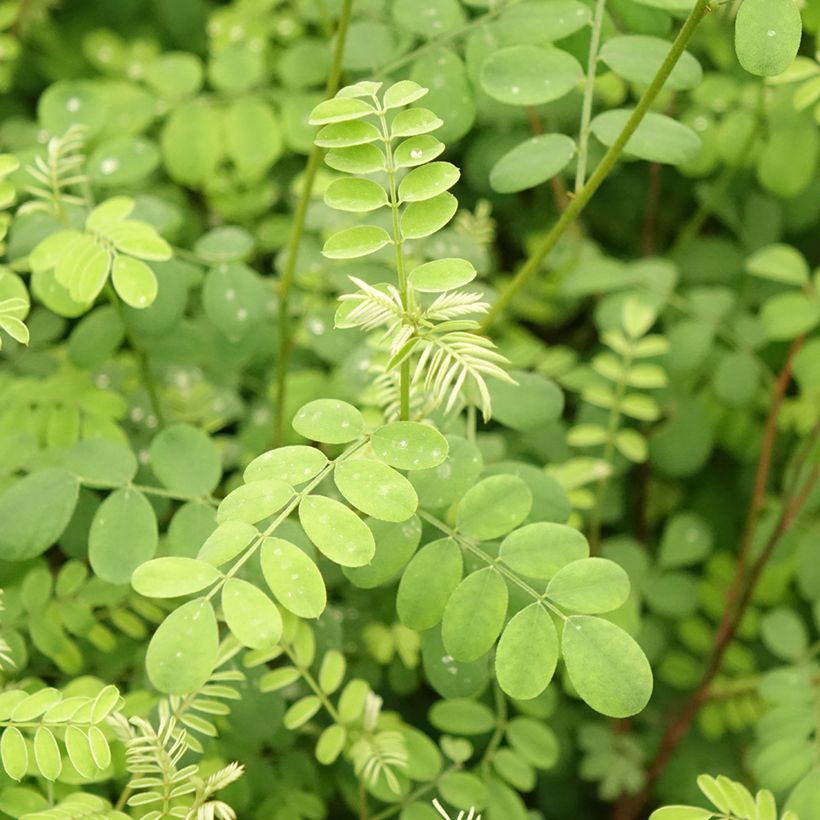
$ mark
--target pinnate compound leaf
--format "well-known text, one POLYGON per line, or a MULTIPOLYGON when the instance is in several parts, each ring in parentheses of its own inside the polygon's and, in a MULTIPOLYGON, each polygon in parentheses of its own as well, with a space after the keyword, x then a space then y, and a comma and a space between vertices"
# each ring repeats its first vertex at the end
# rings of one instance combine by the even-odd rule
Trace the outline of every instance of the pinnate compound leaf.
POLYGON ((206 598, 198 598, 183 605, 168 615, 160 625, 149 643, 146 658, 146 667, 149 679, 156 689, 166 694, 188 694, 196 691, 206 684, 217 662, 219 639, 217 620, 211 603, 206 598))
POLYGON ((237 521, 255 524, 278 512, 294 497, 294 490, 290 485, 278 479, 267 479, 249 483, 235 489, 221 502, 217 510, 217 520, 220 524, 227 521, 237 521))
POLYGON ((200 561, 205 561, 214 566, 220 566, 236 557, 260 535, 256 527, 244 521, 228 520, 221 523, 211 534, 203 544, 197 556, 200 561))
MULTIPOLYGON (((648 161, 676 165, 688 163, 695 159, 700 151, 701 143, 700 139, 692 129, 663 114, 650 112, 644 118, 626 144, 625 151, 635 157, 648 161)), ((593 119, 590 127, 597 138, 608 147, 613 144, 631 116, 632 111, 628 109, 616 109, 601 113, 593 119)))
POLYGON ((441 621, 447 602, 462 578, 463 562, 461 551, 455 541, 445 538, 426 545, 410 560, 402 576, 398 589, 396 605, 398 615, 403 624, 418 631, 430 629, 441 621))
POLYGON ((325 163, 330 167, 343 173, 354 174, 369 174, 384 170, 386 162, 385 157, 381 150, 374 143, 358 146, 351 146, 328 151, 325 156, 325 163))
POLYGON ((475 660, 488 651, 495 642, 502 629, 507 612, 508 594, 507 586, 502 576, 491 566, 469 575, 456 587, 446 605, 442 620, 442 640, 449 654, 458 661, 467 662, 475 660))
POLYGON ((379 250, 392 242, 390 235, 382 228, 375 226, 357 226, 337 232, 325 242, 322 253, 330 259, 350 259, 366 256, 379 250))
POLYGON ((631 636, 611 622, 599 617, 582 615, 569 617, 564 624, 561 640, 561 652, 571 682, 580 697, 594 710, 609 717, 622 718, 637 714, 646 706, 652 693, 653 683, 651 667, 640 647, 631 636))
POLYGON ((394 149, 394 163, 397 168, 409 168, 418 166, 436 159, 445 149, 444 143, 430 135, 417 135, 404 140, 394 149))
POLYGON ((555 603, 562 607, 585 614, 594 614, 608 612, 618 608, 628 599, 630 588, 629 577, 624 569, 616 563, 605 558, 593 557, 573 561, 562 568, 552 577, 545 594, 555 603))
POLYGON ((412 170, 401 180, 398 190, 399 200, 405 202, 415 202, 428 200, 450 189, 458 180, 460 176, 460 170, 451 163, 440 161, 428 163, 412 170))
POLYGON ((417 291, 431 293, 441 293, 461 287, 472 281, 476 275, 476 270, 470 261, 458 258, 444 258, 425 263, 413 269, 408 276, 409 281, 417 291))
POLYGON ((322 575, 315 563, 306 553, 291 543, 279 538, 266 538, 262 546, 260 558, 263 575, 271 591, 283 607, 301 618, 318 618, 325 609, 327 597, 326 589, 322 575))
POLYGON ((425 108, 414 108, 401 111, 396 115, 391 124, 391 138, 408 137, 427 134, 443 126, 443 121, 431 111, 425 108))
POLYGON ((222 608, 228 627, 241 644, 252 649, 262 649, 274 646, 281 638, 283 626, 280 613, 273 601, 254 585, 246 581, 229 577, 222 589, 222 608))
POLYGON ((536 187, 555 176, 569 164, 576 152, 575 142, 568 136, 561 134, 542 134, 529 139, 513 148, 502 156, 491 169, 489 178, 490 186, 499 193, 512 193, 536 187))
POLYGON ((532 578, 548 580, 569 563, 589 556, 589 545, 584 535, 574 528, 566 525, 549 522, 536 522, 524 526, 509 534, 501 544, 499 554, 504 563, 516 572, 532 578))
POLYGON ((325 191, 324 200, 328 206, 342 211, 354 213, 366 213, 387 205, 387 195, 384 189, 377 183, 371 180, 363 179, 339 179, 333 181, 325 191))
POLYGON ((797 3, 793 0, 744 0, 737 13, 735 24, 735 49, 741 65, 752 74, 760 76, 774 76, 782 73, 791 66, 800 46, 802 31, 801 15, 797 3))
POLYGON ((111 494, 99 507, 93 519, 88 538, 89 559, 95 575, 112 584, 128 584, 135 569, 141 564, 154 556, 158 543, 158 526, 155 513, 150 503, 142 493, 132 488, 122 488, 111 494))
POLYGON ((350 567, 363 566, 371 560, 375 552, 375 541, 370 530, 361 518, 341 502, 322 496, 305 496, 299 506, 299 518, 303 528, 314 545, 327 557, 339 565, 350 567))
POLYGON ((162 598, 171 598, 194 593, 209 587, 221 578, 221 573, 211 564, 201 560, 184 557, 167 556, 150 560, 138 566, 131 578, 131 585, 138 593, 147 597, 162 598))
POLYGON ((385 90, 383 97, 383 106, 385 110, 403 107, 417 101, 423 97, 428 93, 428 89, 415 82, 408 80, 401 80, 385 90))
POLYGON ((459 531, 471 537, 481 540, 490 540, 506 534, 524 521, 531 510, 533 498, 530 489, 522 479, 516 476, 503 474, 485 478, 467 491, 459 503, 456 513, 456 521, 459 531))
POLYGON ((330 444, 340 444, 350 442, 362 435, 364 431, 364 420, 360 412, 350 404, 338 400, 320 399, 305 404, 297 413, 292 424, 295 431, 306 438, 318 442, 330 444))
POLYGON ((381 462, 363 459, 342 461, 335 467, 334 478, 337 487, 345 499, 352 505, 361 511, 377 519, 394 522, 403 522, 415 513, 418 503, 416 491, 407 479, 395 470, 381 462))
POLYGON ((534 603, 521 610, 509 621, 502 634, 497 647, 495 659, 496 678, 501 689, 511 697, 523 700, 534 698, 546 688, 553 676, 558 658, 558 637, 551 618, 540 603, 534 603))
POLYGON ((47 728, 41 725, 35 732, 33 744, 34 757, 37 767, 44 778, 49 781, 55 781, 59 776, 62 770, 62 759, 59 747, 53 733, 47 728))
POLYGON ((375 113, 373 106, 359 98, 343 98, 338 97, 321 102, 314 108, 310 115, 309 121, 310 125, 325 125, 333 123, 359 119, 375 113))
POLYGON ((149 307, 156 299, 158 288, 156 276, 151 268, 144 261, 123 255, 117 255, 114 259, 112 269, 112 282, 117 293, 124 302, 134 308, 141 309, 149 307))
POLYGON ((345 728, 337 724, 333 724, 325 729, 320 736, 315 749, 315 755, 318 762, 324 765, 330 765, 338 758, 342 751, 347 739, 347 733, 345 728))
POLYGON ((358 120, 344 122, 334 123, 324 126, 318 133, 315 139, 315 145, 326 148, 340 148, 368 144, 381 140, 381 134, 377 127, 371 123, 358 120))
POLYGON ((214 491, 221 477, 222 467, 219 450, 207 434, 194 426, 182 423, 167 426, 152 440, 149 452, 153 472, 165 487, 175 492, 194 496, 205 495, 214 491))
POLYGON ((328 463, 327 457, 318 448, 302 445, 292 445, 278 448, 262 454, 253 460, 244 471, 243 477, 246 482, 275 478, 285 481, 294 486, 304 483, 316 477, 328 463))
POLYGON ((20 561, 35 557, 46 551, 64 531, 74 512, 79 494, 79 483, 76 477, 65 469, 47 468, 30 474, 7 487, 0 495, 0 559, 7 561, 20 561))
POLYGON ((447 191, 423 202, 411 202, 405 209, 401 216, 400 226, 403 237, 407 239, 416 239, 428 236, 443 228, 455 215, 458 205, 456 198, 447 191))
POLYGON ((19 781, 25 776, 28 768, 28 751, 25 739, 20 730, 12 725, 4 730, 0 739, 0 757, 6 774, 14 780, 19 781))
POLYGON ((440 432, 430 425, 417 422, 400 421, 387 424, 377 429, 371 437, 371 445, 376 456, 392 467, 409 471, 435 468, 446 459, 449 451, 448 441, 440 432))

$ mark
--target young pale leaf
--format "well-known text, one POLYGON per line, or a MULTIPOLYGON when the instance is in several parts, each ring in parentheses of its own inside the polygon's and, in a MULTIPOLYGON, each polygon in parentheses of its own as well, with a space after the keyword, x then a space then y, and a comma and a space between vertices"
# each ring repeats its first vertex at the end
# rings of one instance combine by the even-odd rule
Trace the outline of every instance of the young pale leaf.
POLYGON ((447 458, 449 447, 447 440, 431 425, 414 422, 393 422, 378 428, 371 437, 371 445, 376 456, 389 465, 398 469, 410 471, 433 468, 439 465, 447 458))
MULTIPOLYGON (((683 164, 693 161, 697 156, 701 147, 701 140, 692 129, 663 114, 650 112, 644 118, 626 144, 625 151, 637 158, 649 161, 675 165, 683 164)), ((633 112, 628 109, 616 109, 604 112, 593 119, 590 127, 595 136, 606 146, 612 146, 633 112)))
POLYGON ((767 245, 758 250, 749 257, 746 262, 746 270, 751 274, 758 277, 801 287, 808 283, 810 274, 809 266, 804 256, 792 246, 783 244, 767 245))
POLYGON ((353 146, 328 151, 325 156, 325 161, 328 166, 343 173, 354 174, 371 174, 385 169, 385 156, 377 146, 372 144, 353 146))
POLYGON ((554 603, 573 611, 585 614, 596 614, 611 611, 621 606, 628 599, 630 588, 629 577, 623 568, 615 562, 597 557, 591 557, 571 562, 559 570, 552 578, 545 593, 554 603))
POLYGON ((167 426, 152 440, 149 450, 152 471, 165 487, 175 492, 195 496, 206 495, 214 491, 221 477, 222 467, 219 450, 207 434, 201 430, 188 424, 180 423, 167 426))
POLYGON ((264 453, 253 460, 244 471, 243 477, 245 482, 276 478, 295 486, 306 482, 316 477, 328 463, 327 457, 318 448, 302 445, 292 445, 278 448, 264 453))
POLYGON ((817 297, 795 292, 788 292, 779 294, 766 301, 762 307, 760 317, 768 338, 775 341, 787 341, 811 330, 820 323, 820 301, 817 297))
POLYGON ((308 403, 299 410, 293 420, 292 425, 295 431, 307 439, 328 444, 340 444, 352 441, 363 434, 365 425, 362 415, 354 406, 342 401, 326 399, 320 399, 308 403))
POLYGON ((433 198, 422 202, 415 202, 408 204, 401 216, 400 226, 403 237, 407 239, 416 239, 428 236, 443 228, 455 215, 458 205, 456 198, 448 192, 444 192, 433 198))
POLYGON ((294 497, 294 490, 290 485, 278 479, 267 479, 249 483, 235 489, 221 502, 217 510, 217 522, 236 521, 252 524, 258 523, 279 511, 294 497))
POLYGON ((375 552, 375 542, 371 532, 363 521, 349 508, 336 500, 320 496, 305 496, 299 506, 299 519, 306 533, 315 546, 327 557, 341 566, 355 567, 367 564, 372 558, 375 552))
POLYGON ((489 181, 492 188, 499 193, 512 193, 536 187, 555 176, 567 166, 575 154, 576 148, 575 142, 568 136, 561 134, 544 134, 533 137, 518 145, 503 155, 495 164, 490 172, 489 181))
POLYGON ((315 749, 315 755, 318 761, 324 765, 330 765, 338 758, 342 751, 347 739, 347 733, 344 727, 337 724, 335 724, 326 728, 320 736, 315 749))
POLYGON ((394 165, 398 168, 412 168, 434 160, 445 150, 445 145, 438 139, 429 135, 419 135, 404 140, 394 149, 394 165))
POLYGON ((0 496, 0 558, 5 561, 21 561, 38 556, 51 547, 69 523, 76 507, 79 493, 79 483, 76 477, 64 469, 48 468, 32 473, 7 487, 0 496))
MULTIPOLYGON (((661 38, 643 35, 625 35, 609 38, 601 48, 600 57, 617 75, 630 82, 647 85, 651 82, 670 51, 671 43, 661 38)), ((684 51, 665 83, 666 88, 677 90, 685 90, 694 88, 700 84, 703 72, 696 58, 684 51)))
POLYGON ((302 698, 294 703, 286 712, 284 716, 283 721, 285 728, 292 731, 300 727, 309 721, 321 708, 321 701, 318 697, 310 695, 302 698))
POLYGON ((439 293, 449 291, 464 286, 473 280, 476 275, 476 271, 472 263, 464 259, 456 258, 444 258, 422 264, 411 271, 408 280, 418 292, 439 293))
POLYGON ((442 621, 442 640, 447 651, 458 661, 467 662, 476 660, 491 648, 501 631, 506 617, 508 597, 507 586, 502 576, 491 566, 468 575, 456 588, 445 606, 442 621))
POLYGON ((398 190, 399 199, 403 202, 416 202, 428 200, 450 189, 458 180, 460 176, 460 170, 451 163, 441 161, 426 164, 412 170, 401 180, 398 190))
POLYGON ((197 556, 200 561, 204 561, 216 567, 226 563, 236 557, 259 536, 259 532, 255 526, 243 521, 228 520, 223 522, 216 528, 202 545, 197 556))
POLYGON ((629 429, 620 430, 615 439, 615 446, 622 455, 634 463, 641 463, 646 461, 648 454, 648 444, 646 439, 642 434, 635 430, 629 429))
POLYGON ((319 672, 318 680, 320 688, 327 694, 331 694, 337 690, 343 681, 346 669, 346 665, 345 656, 338 650, 331 649, 323 657, 319 672))
POLYGON ((9 726, 4 730, 0 739, 0 757, 6 774, 14 780, 19 781, 25 776, 28 768, 28 752, 25 739, 20 730, 13 726, 9 726))
POLYGON ((493 51, 481 66, 480 80, 482 88, 493 98, 508 104, 520 106, 540 105, 563 97, 583 80, 583 70, 580 64, 573 56, 558 48, 529 45, 516 45, 493 51))
POLYGON ((141 564, 132 575, 131 582, 132 586, 138 593, 147 597, 162 598, 170 598, 195 593, 212 585, 222 577, 221 573, 211 564, 204 561, 185 557, 173 557, 169 556, 154 559, 141 564))
POLYGON ((356 226, 338 232, 332 235, 325 243, 322 251, 325 256, 332 259, 348 259, 366 256, 379 250, 392 242, 388 233, 382 228, 374 226, 356 226))
POLYGON ((383 100, 383 106, 385 110, 402 107, 414 103, 423 97, 428 93, 427 89, 415 82, 408 80, 402 80, 392 85, 384 91, 383 100))
POLYGON ((155 301, 158 289, 157 279, 152 269, 141 260, 118 254, 114 259, 112 269, 112 282, 117 293, 127 305, 139 309, 147 308, 155 301))
POLYGON ((88 539, 89 560, 96 576, 113 584, 128 584, 135 569, 154 555, 158 544, 158 528, 156 516, 150 503, 142 493, 131 488, 123 488, 111 494, 99 507, 92 521, 88 539))
POLYGON ((352 120, 357 120, 375 113, 374 107, 360 98, 337 98, 322 101, 310 114, 309 125, 324 125, 352 120))
POLYGON ((334 472, 334 480, 343 497, 352 505, 361 511, 380 520, 395 522, 403 522, 415 513, 418 503, 416 491, 407 479, 395 470, 379 461, 356 459, 342 462, 337 465, 334 472))
POLYGON ((678 805, 668 806, 655 810, 650 816, 649 820, 709 820, 714 817, 714 813, 710 810, 694 807, 678 805))
POLYGON ((324 581, 318 567, 306 553, 291 543, 280 538, 266 538, 262 546, 260 558, 262 571, 266 582, 276 598, 288 610, 301 618, 318 618, 325 609, 327 597, 324 581))
POLYGON ((589 546, 583 534, 575 528, 551 522, 536 522, 520 528, 509 534, 500 545, 499 556, 504 563, 516 572, 529 577, 546 580, 550 579, 561 569, 572 562, 585 558, 589 555, 589 546))
POLYGON ((404 571, 399 585, 396 602, 397 613, 403 624, 418 631, 427 630, 439 623, 448 601, 462 578, 463 562, 461 551, 453 540, 445 538, 433 542, 423 547, 411 560, 404 571))
POLYGON ((66 729, 64 741, 70 761, 79 774, 86 778, 91 778, 97 773, 97 767, 90 749, 86 733, 76 726, 70 724, 66 729))
POLYGON ((324 126, 318 133, 315 139, 315 144, 320 147, 327 148, 340 148, 367 144, 375 142, 381 139, 381 133, 372 123, 355 120, 351 121, 336 123, 324 126))
POLYGON ((72 298, 79 302, 90 303, 99 295, 108 278, 112 260, 112 254, 88 234, 79 233, 67 242, 62 255, 57 262, 54 273, 56 280, 68 290, 72 298))
POLYGON ((217 620, 212 606, 206 598, 198 598, 183 605, 168 615, 158 628, 149 644, 146 656, 146 670, 151 683, 161 692, 168 694, 188 694, 199 690, 207 683, 217 662, 219 639, 217 620))
POLYGON ((582 615, 569 617, 564 625, 561 641, 562 656, 571 682, 580 697, 594 710, 609 717, 622 718, 637 714, 646 706, 651 696, 653 686, 652 673, 649 663, 636 641, 619 627, 603 618, 582 615))
POLYGON ((547 687, 555 671, 559 651, 557 634, 551 618, 540 603, 534 603, 521 610, 509 621, 500 638, 495 657, 495 667, 498 684, 509 697, 524 700, 536 697, 547 687))
POLYGON ((222 608, 228 627, 240 643, 251 649, 262 649, 271 647, 277 644, 282 635, 283 624, 281 616, 275 604, 257 587, 246 581, 229 577, 222 589, 222 608))
POLYGON ((801 42, 802 26, 800 11, 795 0, 744 0, 738 11, 735 23, 735 49, 741 65, 752 74, 760 76, 774 76, 782 73, 791 66, 797 54, 801 42))
POLYGON ((479 540, 491 540, 508 533, 524 521, 532 508, 532 493, 523 479, 513 475, 501 475, 487 477, 467 491, 459 503, 456 513, 457 528, 464 534, 479 540))
POLYGON ((333 181, 325 191, 324 200, 327 205, 338 210, 355 213, 363 213, 373 211, 388 204, 387 195, 382 186, 372 180, 362 179, 339 179, 333 181))
POLYGON ((45 779, 53 782, 58 778, 62 770, 62 759, 59 747, 53 733, 47 728, 41 725, 35 732, 33 744, 34 757, 38 769, 45 779))
POLYGON ((391 124, 391 139, 427 134, 443 126, 443 121, 431 111, 425 108, 415 108, 399 112, 394 118, 391 124))

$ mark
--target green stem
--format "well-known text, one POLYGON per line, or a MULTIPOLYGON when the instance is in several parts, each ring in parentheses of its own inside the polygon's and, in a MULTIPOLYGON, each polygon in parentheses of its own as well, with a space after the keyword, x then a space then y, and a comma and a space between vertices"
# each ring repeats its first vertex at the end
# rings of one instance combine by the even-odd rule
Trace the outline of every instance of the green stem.
MULTIPOLYGON (((297 260, 315 180, 323 155, 323 148, 313 145, 303 177, 300 197, 293 219, 282 276, 279 282, 279 340, 276 373, 277 390, 274 408, 273 442, 276 447, 281 443, 284 426, 284 416, 287 388, 287 376, 291 347, 289 314, 290 298, 297 260)), ((333 97, 341 84, 342 61, 352 10, 353 0, 343 0, 337 31, 335 49, 325 89, 325 97, 333 97)))
POLYGON ((578 156, 575 181, 575 194, 577 195, 586 183, 586 176, 591 119, 594 96, 594 83, 596 75, 604 11, 606 0, 597 0, 593 22, 588 61, 587 74, 582 107, 582 113, 579 134, 578 156))
POLYGON ((635 132, 649 110, 685 49, 694 32, 710 8, 710 0, 697 0, 675 40, 666 58, 635 108, 621 132, 598 165, 587 183, 575 197, 538 247, 521 268, 499 297, 485 317, 480 330, 485 331, 495 320, 521 289, 538 270, 545 257, 554 249, 560 239, 582 212, 614 167, 630 138, 635 132))

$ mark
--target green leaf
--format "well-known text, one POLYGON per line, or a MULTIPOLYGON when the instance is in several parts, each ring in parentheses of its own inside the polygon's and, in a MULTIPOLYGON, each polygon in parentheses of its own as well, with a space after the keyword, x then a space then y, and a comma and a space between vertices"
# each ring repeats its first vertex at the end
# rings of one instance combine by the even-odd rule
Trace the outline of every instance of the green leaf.
POLYGON ((444 292, 458 288, 471 282, 476 277, 476 271, 472 263, 464 259, 454 258, 445 258, 432 261, 418 266, 411 271, 408 277, 410 283, 418 292, 437 293, 444 292))
POLYGON ((801 293, 786 292, 773 297, 763 304, 760 315, 767 337, 775 341, 787 341, 811 330, 820 323, 820 299, 801 293))
POLYGON ((746 260, 746 270, 751 274, 761 278, 801 287, 808 283, 810 274, 809 266, 802 254, 792 246, 783 244, 767 245, 754 253, 746 260))
POLYGON ((409 80, 402 80, 395 83, 385 90, 383 97, 383 109, 388 110, 409 105, 419 100, 427 94, 428 90, 417 83, 409 80))
POLYGON ((804 622, 794 610, 784 607, 779 607, 766 613, 760 624, 760 632, 762 641, 772 654, 779 658, 792 662, 797 662, 805 655, 809 642, 809 636, 804 622))
POLYGON ((113 255, 88 234, 77 233, 67 244, 54 269, 56 281, 68 290, 72 298, 79 302, 90 303, 99 295, 108 278, 113 255))
MULTIPOLYGON (((671 43, 661 38, 642 35, 624 35, 610 38, 603 45, 600 52, 601 59, 618 75, 629 82, 647 85, 651 83, 667 56, 671 48, 671 43)), ((692 89, 700 84, 703 73, 700 65, 696 58, 684 50, 665 83, 665 87, 676 91, 692 89)))
POLYGON ((326 125, 332 123, 357 120, 375 113, 374 107, 360 98, 354 98, 336 97, 322 102, 314 108, 309 117, 309 125, 326 125))
POLYGON ((416 515, 399 524, 370 518, 365 522, 373 534, 378 549, 370 563, 362 567, 344 568, 343 573, 355 586, 365 589, 371 589, 381 585, 393 578, 407 563, 413 555, 421 538, 421 522, 416 515))
POLYGON ((86 733, 76 726, 70 725, 66 728, 65 737, 65 745, 71 763, 82 777, 91 778, 97 773, 97 767, 90 749, 86 733))
POLYGON ((295 431, 307 439, 328 444, 341 444, 349 442, 361 436, 364 431, 364 420, 360 412, 350 404, 338 400, 320 399, 308 403, 299 410, 293 420, 292 424, 295 431))
POLYGON ((321 702, 318 697, 311 695, 302 698, 294 703, 286 712, 283 719, 283 722, 286 729, 293 731, 308 722, 321 708, 321 702))
POLYGON ((0 739, 0 757, 6 774, 11 778, 19 782, 26 774, 28 767, 28 752, 26 742, 20 730, 13 726, 5 728, 0 739))
POLYGON ((371 123, 357 120, 335 123, 323 127, 316 136, 315 141, 316 146, 327 148, 339 148, 367 144, 381 140, 381 134, 377 127, 371 123))
POLYGON ((390 134, 392 139, 422 135, 438 129, 443 125, 443 121, 431 111, 425 108, 414 108, 401 111, 395 116, 391 124, 390 134))
POLYGON ((540 105, 559 99, 583 81, 583 70, 580 64, 573 56, 558 48, 529 45, 516 45, 493 51, 481 66, 480 80, 482 88, 493 98, 508 104, 522 106, 540 105))
POLYGON ((436 728, 445 733, 468 736, 484 734, 490 732, 495 728, 496 722, 495 715, 487 706, 470 699, 462 698, 456 698, 447 700, 440 700, 434 703, 429 712, 430 723, 436 728))
POLYGON ((414 422, 400 422, 388 423, 377 429, 371 437, 371 444, 374 454, 387 464, 398 469, 411 471, 433 468, 439 465, 447 458, 449 447, 447 440, 431 425, 414 422))
MULTIPOLYGON (((677 165, 693 161, 700 151, 701 143, 696 133, 686 126, 663 114, 649 112, 626 143, 625 152, 639 159, 661 163, 677 165)), ((630 118, 632 111, 628 109, 616 109, 599 114, 593 119, 590 127, 595 136, 608 147, 613 144, 630 118)))
POLYGON ((35 557, 46 551, 61 535, 70 521, 78 500, 79 486, 77 479, 69 472, 63 469, 47 468, 33 473, 7 487, 0 496, 0 558, 6 561, 20 561, 35 557))
POLYGON ((244 261, 251 257, 254 251, 254 239, 246 230, 228 224, 212 229, 197 239, 194 249, 195 254, 205 261, 218 265, 244 261))
POLYGON ((322 251, 325 256, 332 259, 348 259, 366 256, 379 250, 392 242, 388 233, 382 228, 374 226, 358 226, 337 232, 330 237, 325 243, 322 251))
POLYGON ((419 631, 427 630, 440 622, 449 599, 462 578, 463 562, 461 551, 453 540, 445 538, 426 545, 411 559, 402 575, 397 594, 396 609, 401 622, 412 629, 419 631))
POLYGON ((178 423, 164 428, 152 441, 149 449, 151 468, 165 488, 177 493, 195 496, 207 495, 215 490, 221 477, 222 469, 221 457, 218 449, 208 435, 201 430, 188 424, 178 423))
POLYGON ((647 460, 648 452, 648 446, 646 438, 641 434, 635 430, 629 429, 625 429, 618 432, 615 439, 615 445, 618 451, 626 458, 635 463, 641 463, 647 460))
POLYGON ((489 386, 494 419, 512 429, 520 431, 535 430, 559 419, 564 407, 563 393, 554 382, 540 374, 511 369, 509 376, 514 380, 514 384, 495 379, 489 386))
POLYGON ((217 510, 217 522, 236 521, 255 524, 273 515, 283 508, 294 496, 294 490, 290 485, 278 479, 267 479, 252 482, 237 488, 224 498, 217 510))
POLYGON ((576 152, 575 142, 568 136, 561 134, 542 134, 526 140, 505 153, 491 169, 489 178, 490 186, 499 193, 512 193, 536 187, 555 176, 569 164, 576 152))
POLYGON ((614 562, 603 558, 591 557, 571 562, 562 568, 552 577, 545 593, 555 603, 562 607, 584 614, 594 614, 612 611, 623 605, 629 596, 630 586, 629 577, 623 568, 614 562))
POLYGON ((330 765, 338 758, 342 751, 347 740, 347 733, 344 727, 337 724, 333 724, 325 729, 320 736, 316 746, 315 753, 316 758, 322 765, 330 765))
POLYGON ((522 523, 529 514, 532 506, 532 493, 523 479, 513 475, 501 475, 487 477, 467 491, 459 503, 456 512, 456 522, 458 530, 466 535, 479 540, 490 540, 506 534, 522 523))
POLYGON ((540 603, 534 603, 521 610, 509 621, 500 638, 495 658, 495 667, 498 684, 509 697, 524 700, 536 697, 546 688, 554 674, 558 658, 558 637, 550 616, 540 603))
POLYGON ((433 198, 422 202, 413 202, 406 206, 401 216, 400 224, 402 236, 406 239, 416 239, 428 236, 443 228, 454 216, 458 207, 458 203, 455 197, 447 191, 433 198))
POLYGON ((493 27, 501 43, 527 43, 538 44, 561 40, 590 24, 592 20, 592 10, 577 0, 551 0, 549 7, 539 0, 525 0, 502 8, 502 13, 493 27))
POLYGON ((173 107, 161 133, 160 144, 164 162, 171 178, 184 185, 195 187, 205 182, 213 176, 222 155, 221 118, 216 107, 203 100, 196 100, 173 107))
POLYGON ((201 560, 184 557, 161 557, 146 562, 137 567, 131 578, 132 587, 142 596, 158 598, 169 598, 192 594, 212 585, 223 576, 214 566, 201 560))
POLYGON ((541 722, 525 717, 515 717, 509 723, 506 730, 507 739, 514 750, 532 765, 541 769, 548 769, 553 767, 559 758, 560 750, 558 741, 553 731, 541 722))
POLYGON ((112 281, 117 294, 130 306, 139 309, 148 307, 155 301, 158 288, 156 277, 150 267, 142 261, 127 256, 117 255, 114 259, 112 269, 112 281))
POLYGON ((429 135, 412 136, 401 142, 394 150, 394 165, 398 168, 410 168, 418 166, 436 159, 445 149, 445 144, 436 138, 429 135))
POLYGON ((328 166, 340 172, 351 174, 368 174, 384 170, 386 163, 385 157, 381 150, 374 144, 347 147, 328 151, 325 156, 325 161, 328 166))
POLYGON ((800 11, 794 0, 744 0, 737 14, 735 25, 735 49, 742 67, 752 74, 760 76, 774 76, 782 73, 790 67, 796 56, 801 42, 802 26, 800 11))
POLYGON ((450 771, 441 777, 438 783, 439 791, 442 797, 456 808, 466 812, 472 809, 482 809, 487 803, 487 788, 482 780, 476 775, 462 771, 450 771))
POLYGON ((150 503, 141 492, 132 488, 122 488, 111 494, 100 506, 94 516, 88 536, 88 554, 92 568, 98 577, 113 584, 124 584, 129 582, 134 571, 138 566, 154 556, 158 543, 158 528, 156 516, 150 503))
POLYGON ((245 470, 243 476, 245 483, 272 478, 278 478, 294 486, 307 482, 319 475, 329 462, 327 458, 318 448, 302 445, 291 445, 268 451, 254 459, 245 470))
POLYGON ((364 459, 346 460, 335 466, 334 480, 343 497, 353 506, 370 516, 384 521, 401 522, 406 520, 415 513, 418 503, 416 492, 412 485, 404 476, 382 462, 364 459))
POLYGON ((711 528, 701 516, 693 512, 681 511, 669 518, 663 532, 659 555, 659 565, 663 568, 674 568, 690 566, 699 562, 710 554, 713 544, 713 536, 711 528))
POLYGON ((372 180, 362 179, 339 179, 333 181, 325 191, 324 200, 329 207, 348 212, 359 213, 370 212, 388 204, 387 195, 382 186, 372 180))
POLYGON ((529 577, 546 580, 550 579, 561 569, 572 562, 588 557, 589 553, 589 546, 583 534, 573 527, 550 522, 535 522, 516 530, 506 537, 500 546, 499 557, 514 571, 529 577))
POLYGON ((649 820, 709 820, 715 815, 712 811, 705 809, 694 807, 678 805, 679 806, 668 806, 655 810, 650 816, 649 820))
POLYGON ((212 673, 217 661, 219 641, 218 627, 213 607, 206 598, 198 598, 183 605, 168 615, 160 625, 149 643, 146 658, 146 667, 149 679, 156 689, 166 694, 188 694, 199 690, 206 684, 212 673))
POLYGON ((62 760, 59 747, 53 733, 47 728, 40 725, 35 732, 33 744, 34 757, 37 767, 44 778, 52 782, 58 778, 62 770, 62 760))
POLYGON ((228 520, 219 524, 203 544, 197 556, 200 561, 205 561, 214 566, 219 566, 235 558, 260 535, 256 527, 246 522, 239 520, 228 520))
POLYGON ((646 706, 651 696, 653 685, 651 668, 644 654, 634 639, 616 625, 602 618, 581 615, 568 617, 564 625, 561 642, 562 656, 571 682, 580 697, 594 710, 609 717, 622 718, 637 714, 646 706))
POLYGON ((342 566, 352 567, 365 565, 371 560, 375 552, 375 542, 371 532, 363 521, 349 508, 336 500, 320 496, 305 496, 299 506, 299 519, 306 533, 315 546, 329 559, 342 566))
POLYGON ((401 202, 417 202, 429 200, 451 188, 458 180, 460 176, 460 170, 450 162, 431 162, 408 172, 401 181, 398 188, 398 195, 401 202))
POLYGON ((228 627, 241 644, 252 649, 262 649, 271 647, 277 644, 282 635, 283 624, 281 616, 275 604, 264 593, 251 583, 235 578, 228 578, 222 589, 222 608, 228 627))
POLYGON ((442 620, 442 640, 449 653, 458 661, 467 662, 475 660, 488 651, 498 637, 506 619, 508 596, 507 586, 502 576, 491 566, 468 575, 456 588, 446 605, 442 620))
POLYGON ((327 597, 324 581, 319 569, 311 558, 300 549, 291 543, 279 538, 266 538, 263 543, 260 558, 263 575, 270 589, 282 606, 301 618, 318 618, 325 609, 327 597))

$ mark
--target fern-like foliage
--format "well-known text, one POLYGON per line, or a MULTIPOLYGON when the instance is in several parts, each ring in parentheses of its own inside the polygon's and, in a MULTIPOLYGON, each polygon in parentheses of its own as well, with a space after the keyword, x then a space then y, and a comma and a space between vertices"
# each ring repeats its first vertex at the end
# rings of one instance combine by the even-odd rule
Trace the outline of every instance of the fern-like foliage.
POLYGON ((383 731, 373 734, 368 734, 356 741, 351 750, 355 773, 362 780, 372 785, 383 777, 389 789, 396 794, 400 792, 400 784, 395 773, 394 769, 406 769, 408 762, 408 754, 402 733, 395 731, 383 731))
POLYGON ((88 178, 84 170, 86 158, 83 152, 86 136, 84 127, 79 125, 71 125, 63 136, 52 136, 47 143, 45 157, 39 156, 25 169, 34 181, 24 189, 32 196, 32 200, 21 206, 18 213, 44 212, 65 220, 65 205, 76 205, 85 206, 89 205, 86 193, 77 191, 87 185, 88 178))

